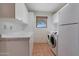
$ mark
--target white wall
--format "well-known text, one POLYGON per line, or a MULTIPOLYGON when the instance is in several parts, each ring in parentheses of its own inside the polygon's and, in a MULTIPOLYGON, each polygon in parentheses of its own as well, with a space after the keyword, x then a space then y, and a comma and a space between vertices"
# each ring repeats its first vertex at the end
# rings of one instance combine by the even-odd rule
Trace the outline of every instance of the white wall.
POLYGON ((47 23, 47 28, 36 28, 36 17, 34 20, 34 29, 35 27, 34 32, 34 42, 37 43, 47 43, 47 41, 48 37, 47 39, 48 31, 49 26, 50 28, 50 24, 51 14, 50 13, 42 12, 35 12, 35 17, 38 16, 48 16, 47 23))
POLYGON ((34 13, 32 12, 28 12, 28 23, 25 29, 26 32, 33 32, 34 30, 35 22, 34 21, 35 17, 34 19, 34 13))
POLYGON ((58 13, 53 14, 50 18, 51 18, 48 22, 48 31, 51 33, 55 31, 58 31, 58 21, 59 23, 58 19, 59 21, 58 17, 58 13))
POLYGON ((11 33, 15 32, 19 32, 24 31, 24 29, 26 25, 26 24, 21 23, 18 21, 19 22, 14 21, 6 20, 8 21, 4 20, 6 21, 0 21, 0 34, 11 33))

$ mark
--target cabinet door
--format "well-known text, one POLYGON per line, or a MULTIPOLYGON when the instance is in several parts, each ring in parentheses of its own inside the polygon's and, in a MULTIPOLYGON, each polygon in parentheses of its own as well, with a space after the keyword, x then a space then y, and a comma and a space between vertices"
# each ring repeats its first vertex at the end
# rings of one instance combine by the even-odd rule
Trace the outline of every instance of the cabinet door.
POLYGON ((79 4, 77 4, 73 3, 75 4, 71 3, 66 5, 59 11, 59 23, 62 24, 66 23, 64 24, 69 23, 73 23, 74 22, 75 23, 79 21, 78 18, 79 20, 79 4))
POLYGON ((7 56, 8 52, 7 54, 7 48, 6 41, 3 41, 6 39, 3 38, 2 40, 0 37, 0 56, 7 56))
POLYGON ((74 25, 61 26, 59 27, 59 31, 58 44, 58 55, 65 56, 70 56, 79 55, 79 46, 78 48, 79 43, 78 32, 79 31, 78 27, 79 25, 78 24, 74 24, 74 25))
POLYGON ((21 20, 23 22, 27 23, 28 16, 28 12, 24 3, 16 3, 15 6, 15 17, 17 20, 21 20))
POLYGON ((15 18, 15 4, 13 3, 1 3, 0 6, 0 18, 15 18))
POLYGON ((7 43, 7 48, 8 56, 29 56, 29 39, 25 38, 9 38, 11 39, 6 41, 7 43))

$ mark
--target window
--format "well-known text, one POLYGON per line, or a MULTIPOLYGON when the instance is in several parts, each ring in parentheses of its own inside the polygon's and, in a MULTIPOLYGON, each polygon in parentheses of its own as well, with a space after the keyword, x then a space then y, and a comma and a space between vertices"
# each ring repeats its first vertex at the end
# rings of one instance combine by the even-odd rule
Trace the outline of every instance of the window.
POLYGON ((47 28, 47 16, 36 16, 36 28, 47 28))

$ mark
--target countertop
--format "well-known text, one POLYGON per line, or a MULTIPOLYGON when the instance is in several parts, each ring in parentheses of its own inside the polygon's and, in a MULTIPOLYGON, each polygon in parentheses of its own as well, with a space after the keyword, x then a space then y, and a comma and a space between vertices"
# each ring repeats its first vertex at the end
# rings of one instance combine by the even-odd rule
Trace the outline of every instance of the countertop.
POLYGON ((26 32, 28 33, 22 32, 15 32, 11 33, 1 34, 1 38, 24 38, 22 37, 26 38, 29 37, 29 39, 32 35, 32 32, 26 32))

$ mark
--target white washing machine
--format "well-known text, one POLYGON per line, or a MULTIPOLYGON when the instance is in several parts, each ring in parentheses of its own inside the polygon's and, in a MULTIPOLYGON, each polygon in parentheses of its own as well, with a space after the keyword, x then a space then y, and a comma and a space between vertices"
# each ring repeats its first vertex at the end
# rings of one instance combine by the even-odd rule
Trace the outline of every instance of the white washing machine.
POLYGON ((50 47, 50 48, 54 55, 57 55, 57 40, 58 36, 57 32, 52 32, 54 33, 48 34, 48 43, 50 47))

